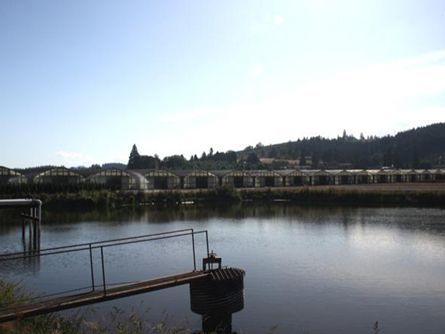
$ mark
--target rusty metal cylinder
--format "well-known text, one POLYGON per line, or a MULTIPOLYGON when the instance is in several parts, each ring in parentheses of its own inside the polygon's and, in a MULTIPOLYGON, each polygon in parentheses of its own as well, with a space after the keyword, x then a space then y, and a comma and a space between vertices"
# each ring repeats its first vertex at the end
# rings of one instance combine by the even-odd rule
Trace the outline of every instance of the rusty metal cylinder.
POLYGON ((190 285, 191 309, 194 313, 200 314, 233 313, 237 312, 243 309, 244 305, 244 282, 243 282, 245 273, 243 270, 235 268, 212 270, 209 278, 204 280, 192 282, 190 285))
POLYGON ((231 333, 231 321, 232 313, 238 312, 244 308, 244 278, 245 272, 237 268, 226 268, 224 269, 212 270, 209 277, 203 280, 195 281, 190 284, 190 288, 191 310, 195 313, 199 314, 203 316, 203 329, 204 333, 216 332, 219 333, 231 333))

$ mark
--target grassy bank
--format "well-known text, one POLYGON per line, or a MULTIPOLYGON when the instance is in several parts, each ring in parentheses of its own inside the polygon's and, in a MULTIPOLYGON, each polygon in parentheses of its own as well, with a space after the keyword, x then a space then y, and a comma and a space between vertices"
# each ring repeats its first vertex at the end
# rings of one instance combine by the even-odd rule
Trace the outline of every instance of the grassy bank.
POLYGON ((77 191, 69 191, 47 192, 42 191, 28 192, 0 193, 0 198, 39 198, 47 208, 63 208, 67 207, 75 209, 113 208, 122 207, 151 206, 177 206, 190 203, 199 204, 229 204, 241 201, 240 193, 233 189, 223 188, 219 188, 211 190, 193 190, 187 191, 181 190, 159 191, 142 192, 109 190, 89 190, 81 189, 77 191))
POLYGON ((282 200, 291 202, 312 204, 363 205, 386 205, 440 207, 445 207, 445 184, 428 186, 423 184, 418 186, 414 185, 407 187, 396 185, 374 185, 352 186, 321 186, 292 188, 256 189, 252 191, 249 189, 241 190, 241 196, 243 200, 252 201, 273 201, 282 200))
MULTIPOLYGON (((163 321, 152 322, 144 320, 144 313, 148 312, 132 310, 128 313, 116 308, 112 312, 102 317, 94 316, 95 320, 91 320, 94 309, 84 312, 89 314, 80 314, 67 318, 55 313, 27 318, 0 324, 0 334, 103 334, 107 333, 114 334, 185 334, 198 333, 183 327, 175 327, 169 326, 163 321)), ((25 294, 17 285, 0 280, 0 309, 16 304, 26 302, 30 297, 25 294)))
POLYGON ((196 205, 224 205, 242 202, 262 202, 285 201, 308 204, 383 205, 445 207, 445 184, 396 184, 337 186, 323 186, 280 188, 256 188, 236 189, 223 187, 210 190, 179 190, 136 192, 99 189, 79 189, 75 191, 35 192, 21 192, 1 194, 1 198, 14 198, 33 197, 41 199, 47 208, 75 208, 83 209, 129 207, 144 206, 179 206, 192 203, 196 205))

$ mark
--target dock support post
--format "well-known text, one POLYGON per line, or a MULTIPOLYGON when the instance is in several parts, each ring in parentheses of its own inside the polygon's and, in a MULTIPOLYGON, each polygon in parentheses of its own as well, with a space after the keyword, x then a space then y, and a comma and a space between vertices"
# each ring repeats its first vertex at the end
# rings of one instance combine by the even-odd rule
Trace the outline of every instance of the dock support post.
POLYGON ((42 213, 41 215, 42 202, 38 199, 29 198, 27 199, 0 199, 0 208, 5 207, 23 207, 26 209, 20 213, 21 218, 22 216, 21 236, 23 247, 23 252, 31 252, 40 250, 40 243, 41 239, 40 235, 41 231, 41 225, 42 213), (28 229, 28 232, 25 230, 28 229))

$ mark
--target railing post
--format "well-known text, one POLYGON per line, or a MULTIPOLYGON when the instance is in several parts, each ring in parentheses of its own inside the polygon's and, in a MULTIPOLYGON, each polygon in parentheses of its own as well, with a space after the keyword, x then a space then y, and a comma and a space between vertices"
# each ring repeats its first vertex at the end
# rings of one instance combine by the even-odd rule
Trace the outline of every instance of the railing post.
POLYGON ((90 242, 89 247, 89 253, 90 261, 91 277, 92 287, 92 291, 95 291, 95 287, 94 272, 93 263, 92 250, 92 246, 90 242))
POLYGON ((210 254, 209 247, 208 232, 207 230, 205 231, 206 239, 207 255, 208 257, 210 254))
POLYGON ((102 272, 103 283, 103 287, 104 297, 106 294, 106 288, 105 271, 104 259, 103 250, 103 246, 100 246, 101 252, 101 256, 102 272))
POLYGON ((192 228, 192 241, 193 255, 194 271, 196 271, 196 261, 195 246, 194 234, 194 230, 192 228))

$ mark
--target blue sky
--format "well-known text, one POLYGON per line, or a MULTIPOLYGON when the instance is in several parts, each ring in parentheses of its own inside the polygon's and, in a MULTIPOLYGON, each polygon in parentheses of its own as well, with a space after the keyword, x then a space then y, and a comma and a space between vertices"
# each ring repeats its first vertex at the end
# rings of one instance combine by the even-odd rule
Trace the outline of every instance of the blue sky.
POLYGON ((210 150, 241 149, 248 145, 277 143, 315 135, 334 137, 346 129, 348 133, 371 135, 393 134, 398 131, 445 120, 445 1, 389 0, 359 1, 355 0, 221 1, 122 1, 0 0, 0 113, 2 125, 0 133, 0 165, 20 167, 50 164, 74 166, 108 162, 126 162, 133 142, 137 144, 140 153, 164 156, 178 153, 188 156, 210 150))

